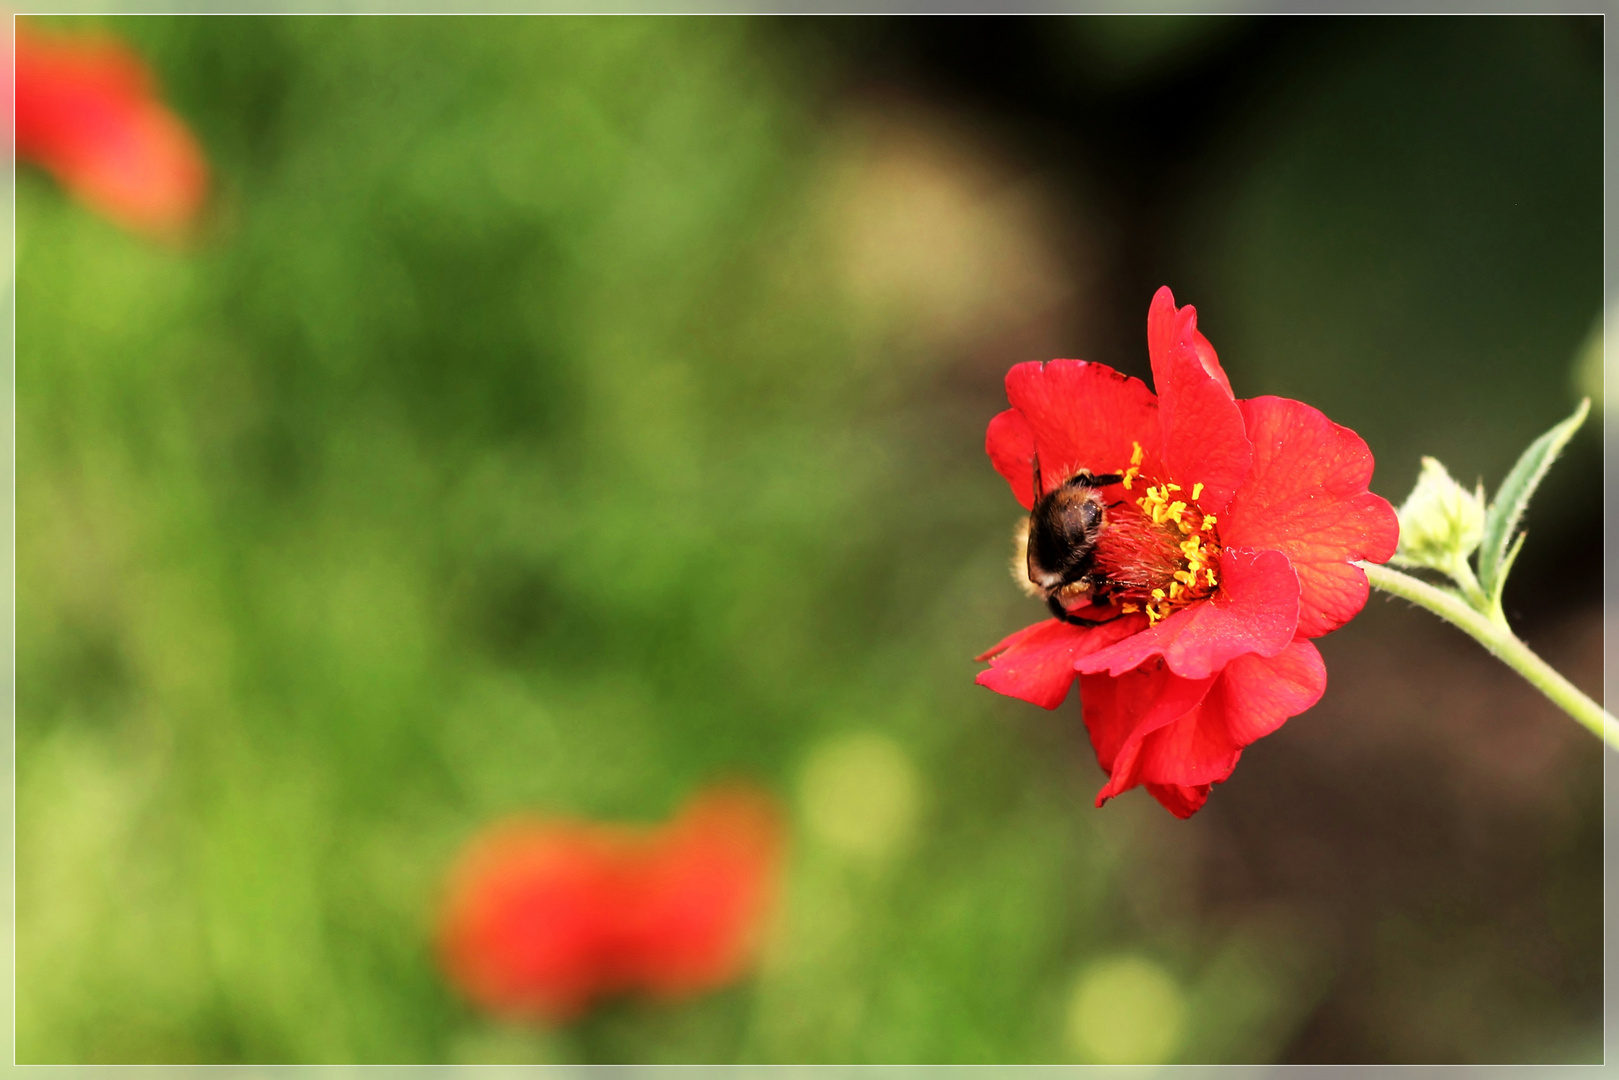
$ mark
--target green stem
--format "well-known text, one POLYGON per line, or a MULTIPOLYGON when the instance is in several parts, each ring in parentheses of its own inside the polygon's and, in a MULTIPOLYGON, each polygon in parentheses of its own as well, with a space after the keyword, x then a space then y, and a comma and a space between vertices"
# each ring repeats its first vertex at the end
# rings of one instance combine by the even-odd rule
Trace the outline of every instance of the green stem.
POLYGON ((1385 566, 1358 562, 1374 587, 1401 597, 1423 607, 1463 630, 1541 691, 1551 700, 1613 749, 1619 750, 1619 720, 1578 689, 1519 640, 1503 622, 1498 623, 1471 607, 1461 596, 1385 566))
MULTIPOLYGON (((1446 571, 1460 587, 1467 602, 1475 611, 1487 611, 1489 602, 1477 580, 1466 558, 1455 558, 1446 571)), ((1506 630, 1504 614, 1498 624, 1506 630)), ((1421 583, 1419 579, 1411 579, 1421 583)))

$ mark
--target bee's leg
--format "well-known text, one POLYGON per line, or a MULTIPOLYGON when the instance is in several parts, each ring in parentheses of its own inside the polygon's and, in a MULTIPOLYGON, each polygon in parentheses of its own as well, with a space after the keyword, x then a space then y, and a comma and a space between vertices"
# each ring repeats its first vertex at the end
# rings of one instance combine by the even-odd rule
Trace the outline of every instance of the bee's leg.
POLYGON ((1048 607, 1056 618, 1068 624, 1084 627, 1093 627, 1102 625, 1119 617, 1117 615, 1112 618, 1103 620, 1093 620, 1073 615, 1064 608, 1058 596, 1054 593, 1047 597, 1048 607))
POLYGON ((1108 578, 1094 577, 1089 578, 1094 587, 1102 587, 1111 586, 1129 589, 1143 589, 1147 587, 1140 583, 1123 581, 1108 578))
POLYGON ((1100 488, 1111 484, 1120 483, 1123 479, 1122 474, 1093 475, 1088 473, 1079 473, 1068 480, 1066 485, 1078 487, 1100 488))

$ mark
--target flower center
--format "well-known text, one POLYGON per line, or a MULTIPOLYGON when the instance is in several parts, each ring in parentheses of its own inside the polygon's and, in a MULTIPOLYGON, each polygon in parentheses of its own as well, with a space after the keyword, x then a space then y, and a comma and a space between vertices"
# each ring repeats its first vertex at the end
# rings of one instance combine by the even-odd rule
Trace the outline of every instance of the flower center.
POLYGON ((1196 504, 1205 485, 1194 482, 1189 493, 1176 483, 1151 479, 1142 487, 1140 471, 1142 448, 1136 443, 1129 468, 1121 470, 1125 491, 1143 490, 1139 496, 1125 499, 1108 507, 1106 525, 1098 540, 1093 560, 1098 595, 1117 603, 1122 612, 1146 611, 1151 625, 1179 608, 1212 595, 1218 585, 1217 569, 1221 552, 1215 515, 1206 513, 1196 504))

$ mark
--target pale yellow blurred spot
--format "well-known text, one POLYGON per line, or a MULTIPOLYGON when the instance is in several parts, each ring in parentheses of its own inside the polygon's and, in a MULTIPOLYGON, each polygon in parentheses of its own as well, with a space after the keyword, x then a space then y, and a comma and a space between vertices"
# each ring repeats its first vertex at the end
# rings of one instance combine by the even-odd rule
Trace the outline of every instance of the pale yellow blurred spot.
POLYGON ((1587 337, 1576 355, 1573 372, 1574 395, 1590 397, 1599 413, 1605 412, 1605 401, 1608 391, 1605 376, 1605 348, 1604 321, 1619 325, 1619 299, 1615 299, 1604 314, 1599 314, 1587 337))
MULTIPOLYGON (((986 132, 926 109, 889 102, 848 111, 832 129, 822 189, 837 264, 860 314, 915 336, 925 356, 970 341, 996 340, 1032 325, 1044 326, 1053 347, 1067 336, 1045 325, 1072 318, 1092 246, 1068 203, 1056 197, 1052 180, 1032 174, 986 132)), ((884 349, 884 363, 893 363, 893 349, 884 349)))
POLYGON ((872 859, 888 858, 904 848, 915 832, 921 795, 921 782, 909 756, 895 740, 872 731, 836 737, 813 748, 801 775, 799 787, 800 808, 808 832, 814 839, 842 853, 872 859))
POLYGON ((1174 978, 1159 965, 1139 956, 1118 956, 1096 961, 1081 974, 1070 1001, 1067 1017, 1067 1034, 1070 1047, 1087 1061, 1105 1064, 1156 1064, 1171 1061, 1182 1044, 1186 1015, 1185 996, 1174 978))

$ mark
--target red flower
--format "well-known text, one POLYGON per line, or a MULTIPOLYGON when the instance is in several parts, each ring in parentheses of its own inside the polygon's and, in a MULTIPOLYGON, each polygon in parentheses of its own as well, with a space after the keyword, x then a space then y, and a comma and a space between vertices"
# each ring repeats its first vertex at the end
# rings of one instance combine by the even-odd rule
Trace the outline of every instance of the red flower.
POLYGON ((655 831, 573 820, 513 821, 496 827, 471 844, 452 875, 440 931, 440 953, 451 980, 476 1003, 502 1014, 555 1021, 573 1019, 603 995, 635 990, 670 999, 719 987, 738 976, 751 958, 772 897, 781 847, 780 821, 770 800, 747 788, 719 788, 697 797, 672 823, 655 831))
POLYGON ((209 173, 202 154, 185 125, 157 100, 149 70, 125 45, 107 38, 82 39, 43 34, 18 21, 15 34, 15 145, 18 158, 42 166, 78 197, 108 217, 128 227, 154 233, 171 233, 191 220, 205 198, 209 173))
POLYGON ((1325 667, 1309 639, 1328 633, 1359 613, 1369 593, 1365 575, 1351 560, 1386 561, 1395 550, 1399 524, 1388 501, 1367 491, 1374 460, 1362 439, 1301 402, 1271 396, 1238 401, 1190 306, 1178 309, 1168 288, 1159 289, 1148 315, 1148 343, 1157 396, 1141 382, 1103 366, 1076 360, 1020 363, 1006 377, 1010 408, 990 421, 986 450, 1024 508, 1082 471, 1118 479, 1100 489, 1105 514, 1085 580, 1060 589, 1057 600, 1070 614, 1099 623, 1087 627, 1052 618, 1013 634, 979 658, 991 664, 976 680, 994 690, 1052 709, 1062 702, 1077 675, 1092 745, 1109 777, 1096 804, 1140 784, 1178 817, 1189 817, 1233 770, 1244 747, 1317 702, 1325 688, 1325 667), (1037 464, 1043 491, 1034 491, 1037 464))

